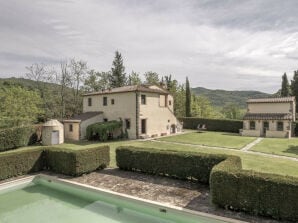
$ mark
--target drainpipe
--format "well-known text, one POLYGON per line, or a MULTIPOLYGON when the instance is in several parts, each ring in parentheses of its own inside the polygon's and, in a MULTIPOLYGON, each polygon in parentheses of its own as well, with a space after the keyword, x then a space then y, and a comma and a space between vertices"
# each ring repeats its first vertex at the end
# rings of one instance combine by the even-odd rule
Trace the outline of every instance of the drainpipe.
POLYGON ((135 99, 136 103, 136 137, 138 140, 139 136, 139 115, 140 111, 139 96, 139 92, 137 91, 135 91, 136 97, 136 101, 135 99))

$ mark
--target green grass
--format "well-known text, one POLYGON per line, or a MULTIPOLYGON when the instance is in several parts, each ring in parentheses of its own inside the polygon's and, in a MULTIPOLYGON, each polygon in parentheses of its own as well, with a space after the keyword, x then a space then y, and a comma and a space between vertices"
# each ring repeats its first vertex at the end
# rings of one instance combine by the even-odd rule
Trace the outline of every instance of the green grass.
POLYGON ((184 134, 173 136, 161 138, 160 140, 164 141, 173 142, 201 145, 219 147, 235 149, 240 149, 243 147, 256 139, 255 137, 247 137, 239 136, 239 134, 228 133, 220 132, 209 132, 205 131, 207 132, 197 132, 184 134))
POLYGON ((249 150, 254 151, 256 151, 266 153, 279 155, 293 157, 298 158, 298 138, 294 138, 288 139, 284 138, 280 139, 274 138, 266 138, 249 150))

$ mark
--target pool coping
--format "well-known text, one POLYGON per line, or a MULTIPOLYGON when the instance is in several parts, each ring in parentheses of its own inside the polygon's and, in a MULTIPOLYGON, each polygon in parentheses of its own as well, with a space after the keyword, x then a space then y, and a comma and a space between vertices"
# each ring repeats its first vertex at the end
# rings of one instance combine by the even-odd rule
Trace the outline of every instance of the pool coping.
POLYGON ((145 199, 125 194, 116 192, 109 190, 100 188, 85 184, 80 183, 65 179, 60 178, 56 176, 51 176, 46 174, 40 173, 41 174, 36 174, 18 179, 6 182, 0 183, 0 189, 7 189, 11 187, 23 184, 32 182, 36 178, 44 178, 51 181, 68 185, 69 186, 73 186, 80 189, 86 189, 90 190, 94 192, 99 192, 111 195, 117 198, 125 199, 131 201, 142 204, 146 203, 145 204, 152 207, 162 209, 166 208, 172 211, 177 211, 196 216, 201 217, 212 218, 216 220, 233 223, 248 223, 248 222, 220 216, 207 213, 188 209, 185 208, 163 203, 145 199))

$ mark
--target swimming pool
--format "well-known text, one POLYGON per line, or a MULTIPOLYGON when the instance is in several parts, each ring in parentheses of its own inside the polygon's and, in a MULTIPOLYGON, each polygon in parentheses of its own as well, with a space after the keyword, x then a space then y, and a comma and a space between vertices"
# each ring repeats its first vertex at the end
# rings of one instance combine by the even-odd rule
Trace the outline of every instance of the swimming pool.
POLYGON ((23 179, 0 185, 0 223, 7 223, 17 222, 28 223, 46 223, 50 222, 61 223, 74 223, 78 222, 99 223, 209 223, 232 222, 239 222, 234 220, 212 216, 207 214, 183 210, 179 208, 161 205, 154 202, 150 202, 140 199, 72 182, 65 180, 58 179, 45 175, 40 175, 23 179))

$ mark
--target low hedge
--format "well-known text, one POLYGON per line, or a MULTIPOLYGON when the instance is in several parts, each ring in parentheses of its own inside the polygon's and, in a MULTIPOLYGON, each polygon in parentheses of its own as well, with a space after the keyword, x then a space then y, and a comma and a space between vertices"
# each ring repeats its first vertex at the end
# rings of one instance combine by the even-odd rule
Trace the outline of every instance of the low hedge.
POLYGON ((14 151, 9 153, 1 154, 0 157, 0 180, 20 175, 22 175, 42 170, 45 166, 43 149, 37 148, 35 149, 19 151, 14 151))
POLYGON ((108 166, 110 161, 109 150, 109 146, 102 146, 100 147, 96 147, 88 149, 78 150, 61 149, 55 148, 50 148, 46 150, 46 158, 47 168, 55 172, 73 176, 77 176, 86 173, 91 172, 95 170, 104 168, 108 166))
POLYGON ((127 146, 123 146, 116 149, 116 157, 117 165, 120 169, 127 170, 138 171, 147 173, 152 174, 164 175, 181 179, 191 179, 196 180, 202 183, 208 184, 209 180, 210 173, 213 166, 219 163, 227 158, 227 156, 223 155, 205 154, 201 153, 181 152, 165 150, 159 150, 151 148, 142 148, 127 146))
POLYGON ((21 127, 16 127, 12 128, 0 129, 0 151, 2 151, 14 149, 19 147, 26 146, 32 144, 36 142, 36 131, 34 127, 30 126, 25 126, 21 127))
POLYGON ((235 160, 228 158, 228 159, 215 166, 212 170, 210 180, 210 191, 212 198, 212 202, 217 205, 228 209, 239 210, 255 214, 266 216, 270 216, 276 219, 288 220, 298 222, 298 178, 293 177, 262 173, 257 173, 252 171, 242 170, 240 166, 235 160))
POLYGON ((214 119, 207 119, 191 117, 182 117, 184 118, 179 118, 179 121, 183 122, 183 128, 190 129, 197 129, 197 126, 200 124, 205 124, 208 131, 221 131, 226 132, 239 133, 239 129, 242 129, 243 127, 243 122, 240 120, 234 120, 214 119))
POLYGON ((55 148, 51 148, 39 147, 31 149, 26 150, 14 151, 0 154, 0 181, 7 178, 39 171, 46 169, 54 172, 63 174, 68 175, 76 176, 96 170, 102 168, 104 168, 109 165, 109 146, 102 146, 88 149, 76 150, 71 150, 55 148))

